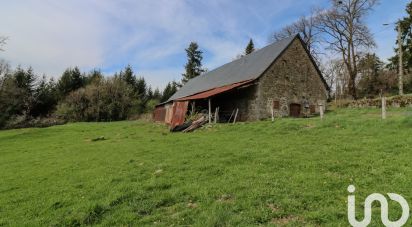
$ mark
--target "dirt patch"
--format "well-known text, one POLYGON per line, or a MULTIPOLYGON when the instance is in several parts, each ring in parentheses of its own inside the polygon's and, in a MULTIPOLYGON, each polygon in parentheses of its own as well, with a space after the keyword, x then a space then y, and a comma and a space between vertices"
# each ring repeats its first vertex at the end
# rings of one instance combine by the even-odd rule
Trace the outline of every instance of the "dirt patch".
POLYGON ((224 194, 222 195, 221 195, 217 201, 219 202, 226 203, 233 203, 235 199, 234 196, 228 194, 224 194))
POLYGON ((301 219, 295 216, 291 215, 289 215, 289 216, 277 218, 273 218, 270 223, 273 224, 275 224, 277 226, 283 226, 296 222, 301 222, 301 219))

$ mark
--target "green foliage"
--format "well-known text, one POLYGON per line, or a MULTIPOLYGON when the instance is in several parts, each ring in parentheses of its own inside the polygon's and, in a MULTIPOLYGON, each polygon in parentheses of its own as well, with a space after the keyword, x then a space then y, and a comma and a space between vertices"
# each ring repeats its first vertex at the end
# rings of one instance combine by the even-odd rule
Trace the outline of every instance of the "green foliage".
POLYGON ((191 79, 196 77, 200 75, 205 71, 202 67, 202 58, 203 60, 202 53, 203 53, 199 48, 198 44, 195 42, 191 42, 189 46, 186 50, 187 58, 187 62, 185 66, 185 73, 181 75, 183 76, 182 80, 182 84, 184 84, 191 79))
POLYGON ((148 87, 144 78, 142 77, 141 77, 137 79, 136 84, 136 91, 137 97, 139 97, 141 99, 145 99, 146 96, 148 91, 148 87))
POLYGON ((255 49, 254 44, 252 39, 251 38, 246 48, 245 49, 245 55, 251 54, 251 53, 255 51, 255 49))
POLYGON ((359 61, 358 68, 361 76, 357 86, 358 92, 359 97, 373 98, 381 95, 382 94, 388 95, 389 94, 396 94, 396 79, 395 81, 396 76, 391 73, 391 72, 383 70, 384 64, 375 54, 367 54, 359 61))
MULTIPOLYGON (((42 129, 35 128, 0 132, 1 155, 0 188, 1 223, 5 226, 67 226, 91 224, 105 226, 274 226, 347 226, 347 188, 351 183, 356 186, 357 217, 363 217, 362 203, 369 194, 393 192, 412 199, 411 138, 411 109, 389 109, 387 121, 380 120, 380 109, 362 109, 340 109, 327 113, 323 122, 319 118, 301 119, 282 118, 275 121, 218 125, 200 130, 192 134, 170 134, 165 126, 145 122, 76 123, 42 129), (107 139, 96 142, 90 141, 101 136, 107 139)), ((389 207, 395 221, 401 214, 401 208, 394 204, 389 207)), ((381 226, 378 209, 373 214, 375 220, 370 226, 381 226)), ((405 226, 412 225, 411 218, 405 226)))
MULTIPOLYGON (((403 53, 404 69, 408 71, 412 68, 412 2, 408 3, 405 10, 407 14, 407 16, 402 19, 397 23, 396 30, 398 29, 398 26, 400 26, 402 31, 401 36, 403 53)), ((390 63, 386 66, 391 69, 398 71, 399 69, 399 63, 398 48, 395 48, 395 51, 396 55, 390 58, 389 61, 390 63)), ((398 40, 396 43, 398 44, 398 40)))
POLYGON ((133 87, 120 78, 110 78, 112 79, 103 80, 99 83, 89 85, 84 88, 79 89, 69 94, 61 104, 59 104, 56 114, 60 117, 70 121, 114 121, 127 119, 128 116, 142 112, 141 107, 141 100, 134 98, 133 87))
POLYGON ((65 70, 65 71, 58 82, 58 90, 61 97, 63 98, 71 92, 76 90, 85 86, 86 79, 85 78, 81 73, 78 67, 74 67, 76 68, 69 68, 65 70))
POLYGON ((12 75, 8 75, 1 79, 0 96, 0 128, 4 127, 9 120, 15 115, 19 115, 24 113, 25 108, 24 101, 26 98, 26 93, 24 89, 18 87, 18 86, 12 75))
POLYGON ((35 108, 36 103, 37 99, 36 78, 31 67, 26 70, 18 67, 15 71, 5 75, 1 78, 0 89, 0 109, 2 110, 0 113, 0 128, 6 125, 6 122, 12 118, 17 115, 21 115, 25 118, 29 116, 35 108))
POLYGON ((88 75, 86 77, 86 82, 87 86, 88 84, 99 83, 104 79, 104 77, 100 70, 96 69, 95 69, 88 73, 88 75))
POLYGON ((124 69, 125 70, 120 72, 119 77, 134 89, 136 90, 136 78, 133 71, 132 67, 129 65, 124 69))
POLYGON ((52 78, 49 82, 44 76, 36 88, 34 92, 35 96, 32 107, 30 111, 30 115, 34 117, 36 117, 43 116, 41 117, 49 116, 54 111, 58 101, 58 96, 57 85, 52 78))
POLYGON ((160 102, 164 102, 168 100, 171 96, 175 94, 177 91, 178 86, 177 86, 176 82, 172 81, 174 82, 169 82, 166 86, 162 93, 162 98, 161 96, 160 102))
POLYGON ((25 70, 19 67, 13 71, 9 70, 9 66, 5 63, 0 61, 0 114, 0 128, 24 127, 37 126, 42 127, 53 123, 60 124, 62 119, 72 121, 108 121, 123 120, 129 118, 136 118, 142 114, 153 110, 163 97, 163 93, 158 89, 153 90, 146 82, 143 76, 137 79, 130 65, 118 74, 113 77, 105 78, 99 69, 95 69, 86 74, 82 74, 78 67, 67 69, 57 83, 52 79, 48 80, 44 76, 40 79, 34 74, 32 68, 25 70), (56 115, 60 118, 55 119, 56 115), (42 118, 49 118, 49 120, 42 118))

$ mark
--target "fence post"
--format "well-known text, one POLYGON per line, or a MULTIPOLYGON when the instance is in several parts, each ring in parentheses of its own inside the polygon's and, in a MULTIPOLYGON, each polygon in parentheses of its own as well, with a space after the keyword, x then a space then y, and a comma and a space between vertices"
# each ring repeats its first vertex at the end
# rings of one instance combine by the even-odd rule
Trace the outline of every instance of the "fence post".
POLYGON ((324 116, 324 108, 323 103, 319 103, 319 107, 320 115, 321 120, 323 120, 324 116))
POLYGON ((384 96, 382 96, 382 119, 385 120, 386 118, 386 97, 384 96))
POLYGON ((208 118, 209 121, 209 125, 210 124, 212 123, 211 116, 211 100, 209 97, 208 102, 208 108, 209 112, 208 110, 209 114, 208 116, 209 120, 208 118))

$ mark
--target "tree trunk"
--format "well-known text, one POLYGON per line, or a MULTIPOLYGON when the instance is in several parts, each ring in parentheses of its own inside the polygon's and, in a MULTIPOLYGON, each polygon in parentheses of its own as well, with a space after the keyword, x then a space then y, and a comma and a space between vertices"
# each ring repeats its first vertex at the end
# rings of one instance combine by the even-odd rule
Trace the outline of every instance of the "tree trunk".
POLYGON ((348 85, 349 93, 355 101, 357 99, 356 84, 355 85, 356 81, 356 74, 358 73, 354 72, 350 72, 349 84, 348 85))

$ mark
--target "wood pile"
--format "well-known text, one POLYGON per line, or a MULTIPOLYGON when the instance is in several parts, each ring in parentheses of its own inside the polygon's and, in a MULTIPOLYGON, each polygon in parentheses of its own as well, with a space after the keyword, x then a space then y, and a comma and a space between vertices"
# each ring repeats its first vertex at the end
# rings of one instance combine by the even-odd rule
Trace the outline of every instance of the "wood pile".
POLYGON ((184 133, 188 132, 192 132, 200 128, 204 125, 208 123, 208 117, 204 115, 200 115, 196 120, 192 121, 185 122, 184 124, 176 126, 169 131, 174 132, 184 132, 184 133))

